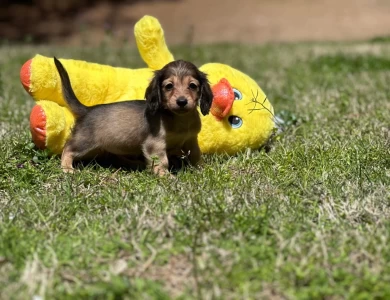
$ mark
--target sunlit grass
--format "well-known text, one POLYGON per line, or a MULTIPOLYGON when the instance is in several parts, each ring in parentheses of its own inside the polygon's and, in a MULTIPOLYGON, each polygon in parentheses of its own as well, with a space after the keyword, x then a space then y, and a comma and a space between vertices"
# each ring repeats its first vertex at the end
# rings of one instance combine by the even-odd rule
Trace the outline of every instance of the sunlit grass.
POLYGON ((202 170, 186 170, 178 173, 177 181, 157 178, 146 172, 129 172, 89 165, 73 175, 62 174, 59 159, 34 148, 29 136, 29 114, 34 102, 23 89, 18 78, 21 65, 35 54, 81 59, 118 66, 139 67, 144 66, 135 48, 111 48, 106 45, 96 49, 2 46, 0 53, 0 298, 32 298, 35 294, 52 298, 90 298, 167 299, 177 297, 187 298, 254 299, 343 299, 390 298, 390 192, 390 42, 280 44, 259 46, 221 45, 171 48, 176 57, 191 60, 199 65, 213 61, 229 64, 244 71, 256 80, 267 94, 276 111, 285 121, 285 130, 275 141, 271 152, 247 151, 232 157, 212 155, 205 157, 206 164, 202 170))

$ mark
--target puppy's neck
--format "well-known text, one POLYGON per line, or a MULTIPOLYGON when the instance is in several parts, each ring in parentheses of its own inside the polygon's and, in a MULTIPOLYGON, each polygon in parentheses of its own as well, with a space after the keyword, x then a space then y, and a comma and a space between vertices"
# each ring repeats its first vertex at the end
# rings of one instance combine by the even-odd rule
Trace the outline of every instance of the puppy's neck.
POLYGON ((191 122, 199 118, 199 114, 197 110, 190 111, 182 114, 178 114, 166 109, 164 109, 163 111, 162 109, 161 115, 164 119, 164 117, 168 119, 180 121, 182 122, 183 121, 191 122))
POLYGON ((161 114, 162 119, 164 126, 168 132, 182 132, 183 130, 187 130, 193 132, 197 134, 201 128, 201 122, 199 114, 197 110, 191 111, 187 113, 183 114, 176 114, 168 110, 164 110, 161 114))

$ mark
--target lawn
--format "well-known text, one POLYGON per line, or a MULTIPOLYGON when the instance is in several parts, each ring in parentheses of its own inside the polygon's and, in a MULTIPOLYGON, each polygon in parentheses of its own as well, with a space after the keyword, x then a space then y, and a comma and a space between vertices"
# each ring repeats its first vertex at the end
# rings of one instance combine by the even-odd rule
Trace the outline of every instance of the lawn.
POLYGON ((144 65, 134 47, 115 48, 105 44, 97 48, 70 48, 47 46, 19 46, 2 43, 0 50, 0 299, 31 299, 35 296, 60 299, 70 298, 123 299, 390 299, 390 39, 383 38, 369 41, 342 43, 269 44, 260 46, 222 45, 170 47, 175 56, 200 64, 217 61, 232 65, 253 77, 263 88, 278 114, 285 120, 284 132, 276 138, 271 151, 246 151, 235 156, 215 155, 205 156, 206 165, 200 170, 187 169, 178 173, 176 181, 165 178, 157 178, 146 172, 130 172, 90 165, 71 175, 62 173, 59 158, 37 150, 32 145, 29 130, 29 114, 34 103, 19 83, 19 70, 23 63, 37 53, 44 55, 80 59, 119 66, 140 67, 144 65))

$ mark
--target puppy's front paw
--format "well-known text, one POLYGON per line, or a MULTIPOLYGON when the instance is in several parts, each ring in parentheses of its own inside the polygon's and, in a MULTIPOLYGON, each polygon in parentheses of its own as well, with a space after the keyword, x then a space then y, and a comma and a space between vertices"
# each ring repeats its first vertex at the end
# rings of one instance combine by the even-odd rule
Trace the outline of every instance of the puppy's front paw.
POLYGON ((174 178, 176 177, 172 175, 167 168, 159 167, 161 166, 157 166, 153 168, 154 175, 155 174, 159 176, 159 177, 163 177, 168 176, 170 178, 174 178))
POLYGON ((75 171, 72 166, 71 168, 68 167, 62 167, 63 172, 66 173, 73 174, 75 171))

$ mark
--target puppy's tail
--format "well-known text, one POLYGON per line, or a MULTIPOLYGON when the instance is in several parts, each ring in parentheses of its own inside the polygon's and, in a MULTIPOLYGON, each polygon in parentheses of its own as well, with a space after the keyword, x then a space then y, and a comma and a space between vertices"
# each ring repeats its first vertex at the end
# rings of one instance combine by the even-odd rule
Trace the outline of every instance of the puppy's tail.
POLYGON ((61 79, 62 85, 62 90, 64 98, 70 107, 73 113, 78 117, 80 117, 84 115, 88 112, 89 108, 81 103, 77 97, 76 96, 72 88, 70 81, 69 76, 66 70, 63 66, 61 62, 55 57, 54 58, 54 62, 59 73, 61 79))

